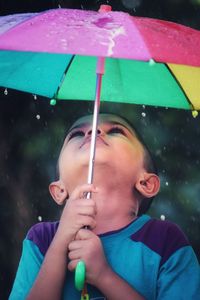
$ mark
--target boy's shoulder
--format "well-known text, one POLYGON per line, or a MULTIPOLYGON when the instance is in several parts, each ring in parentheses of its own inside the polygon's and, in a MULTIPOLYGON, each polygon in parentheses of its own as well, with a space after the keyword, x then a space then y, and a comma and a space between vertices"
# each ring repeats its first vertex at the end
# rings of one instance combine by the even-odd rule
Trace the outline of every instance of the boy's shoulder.
POLYGON ((26 239, 32 241, 39 249, 44 256, 57 230, 59 223, 58 221, 55 222, 41 222, 36 224, 31 227, 27 234, 26 239))
POLYGON ((158 219, 150 218, 139 230, 131 235, 131 239, 136 242, 140 242, 150 249, 158 254, 162 257, 162 264, 173 254, 178 250, 184 247, 189 245, 188 239, 183 232, 179 227, 179 226, 172 222, 167 220, 163 221, 158 219))

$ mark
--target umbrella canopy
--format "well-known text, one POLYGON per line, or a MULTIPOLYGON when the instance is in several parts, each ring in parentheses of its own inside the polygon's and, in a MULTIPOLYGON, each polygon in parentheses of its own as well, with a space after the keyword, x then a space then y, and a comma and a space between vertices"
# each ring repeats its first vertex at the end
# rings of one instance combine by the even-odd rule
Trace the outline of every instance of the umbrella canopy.
POLYGON ((200 31, 170 22, 146 18, 134 17, 122 12, 100 12, 66 9, 55 9, 40 13, 7 16, 0 18, 1 29, 0 44, 0 86, 24 91, 55 99, 69 99, 90 100, 94 99, 96 57, 106 57, 105 70, 101 93, 101 100, 189 109, 200 109, 200 95, 199 91, 200 79, 200 57, 199 53, 200 43, 200 31))

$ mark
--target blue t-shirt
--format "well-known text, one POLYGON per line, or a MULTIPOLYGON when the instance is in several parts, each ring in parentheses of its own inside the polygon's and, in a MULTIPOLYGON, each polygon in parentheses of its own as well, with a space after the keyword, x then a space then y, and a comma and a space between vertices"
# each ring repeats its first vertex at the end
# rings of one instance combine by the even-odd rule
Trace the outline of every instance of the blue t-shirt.
MULTIPOLYGON (((106 233, 99 236, 101 240, 108 263, 117 274, 131 285, 136 290, 148 300, 196 300, 200 299, 200 270, 198 262, 193 250, 181 230, 174 224, 168 221, 164 221, 153 219, 144 214, 122 229, 106 233)), ((30 290, 39 271, 45 255, 58 227, 59 222, 43 222, 33 226, 28 233, 26 238, 23 243, 23 250, 12 291, 9 300, 21 300, 25 299, 30 290)), ((67 271, 69 275, 67 277, 64 287, 63 299, 72 300, 80 300, 80 293, 74 288, 74 273, 67 271)), ((91 299, 106 299, 104 295, 94 287, 88 285, 88 291, 91 299)))

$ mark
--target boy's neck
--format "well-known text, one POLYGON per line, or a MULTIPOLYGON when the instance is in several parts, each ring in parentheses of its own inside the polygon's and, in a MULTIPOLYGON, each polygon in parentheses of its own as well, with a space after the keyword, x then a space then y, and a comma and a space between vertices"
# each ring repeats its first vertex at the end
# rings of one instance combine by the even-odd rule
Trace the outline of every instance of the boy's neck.
MULTIPOLYGON (((133 188, 132 177, 128 178, 105 165, 101 166, 96 166, 94 172, 93 183, 95 187, 97 187, 98 191, 97 193, 93 193, 91 197, 95 200, 97 207, 97 213, 96 217, 97 225, 95 229, 95 233, 99 234, 119 229, 125 226, 135 219, 138 211, 138 200, 134 196, 133 192, 133 188)), ((79 171, 80 176, 76 177, 74 182, 70 190, 73 191, 76 186, 84 184, 86 180, 88 168, 86 168, 79 171)))
POLYGON ((106 232, 120 229, 127 225, 136 218, 138 209, 138 202, 133 196, 132 189, 128 190, 127 186, 123 186, 121 183, 116 189, 116 182, 114 185, 109 182, 104 180, 104 184, 102 184, 95 182, 99 192, 92 195, 93 198, 96 202, 97 208, 97 212, 96 219, 97 225, 94 231, 97 234, 101 234, 106 232))

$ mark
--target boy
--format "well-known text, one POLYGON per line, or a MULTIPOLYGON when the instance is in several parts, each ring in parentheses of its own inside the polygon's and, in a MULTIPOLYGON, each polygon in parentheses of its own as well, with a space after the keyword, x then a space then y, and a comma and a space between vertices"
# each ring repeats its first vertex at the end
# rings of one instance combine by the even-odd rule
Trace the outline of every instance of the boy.
POLYGON ((60 221, 55 223, 41 223, 34 226, 29 232, 24 242, 23 252, 10 299, 24 299, 51 300, 66 299, 73 300, 80 299, 80 292, 76 291, 74 285, 74 270, 78 261, 83 260, 86 265, 86 278, 90 299, 128 300, 157 299, 167 300, 176 299, 199 299, 200 289, 199 265, 193 251, 181 231, 171 222, 155 220, 146 215, 138 216, 139 208, 158 193, 160 184, 158 176, 154 173, 152 159, 147 149, 136 133, 127 122, 118 116, 101 114, 99 120, 93 185, 84 184, 87 177, 91 134, 91 126, 92 116, 83 117, 73 124, 62 147, 58 163, 59 179, 49 185, 50 192, 55 201, 60 205, 66 202, 60 221), (92 192, 92 199, 83 199, 87 192, 92 192), (91 230, 84 229, 84 226, 89 226, 91 230), (183 290, 187 283, 187 288, 183 290))

